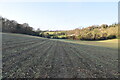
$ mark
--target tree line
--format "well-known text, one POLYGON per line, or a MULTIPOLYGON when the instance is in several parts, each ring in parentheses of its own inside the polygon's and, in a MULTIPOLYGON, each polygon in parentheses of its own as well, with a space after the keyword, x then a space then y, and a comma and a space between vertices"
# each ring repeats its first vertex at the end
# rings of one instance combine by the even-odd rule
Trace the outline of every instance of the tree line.
POLYGON ((43 37, 47 38, 58 39, 66 39, 81 40, 101 40, 110 39, 119 38, 118 29, 118 28, 120 25, 120 24, 116 24, 116 23, 111 25, 103 24, 99 26, 100 25, 94 25, 84 28, 81 29, 77 28, 73 30, 61 31, 52 31, 52 33, 47 31, 42 31, 38 28, 36 31, 31 27, 30 27, 28 23, 19 24, 18 22, 14 20, 10 20, 6 18, 4 18, 0 16, 0 29, 2 29, 2 32, 14 33, 18 33, 30 35, 43 37))
POLYGON ((67 31, 68 39, 81 40, 103 40, 110 39, 119 38, 120 35, 118 33, 118 28, 120 25, 120 24, 116 24, 116 23, 111 25, 103 24, 99 26, 100 25, 95 25, 87 27, 82 29, 77 29, 79 28, 76 29, 67 31), (72 35, 73 34, 75 35, 72 35))
POLYGON ((35 35, 35 36, 39 34, 36 30, 35 32, 32 27, 30 27, 28 23, 19 24, 18 22, 14 20, 10 20, 6 18, 4 18, 0 16, 0 21, 2 32, 13 33, 18 33, 31 35, 35 35))

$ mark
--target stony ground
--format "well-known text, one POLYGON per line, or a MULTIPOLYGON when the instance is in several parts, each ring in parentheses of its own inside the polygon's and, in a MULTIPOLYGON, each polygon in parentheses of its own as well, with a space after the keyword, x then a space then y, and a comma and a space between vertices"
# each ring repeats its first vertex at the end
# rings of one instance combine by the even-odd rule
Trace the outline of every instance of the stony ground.
POLYGON ((116 49, 88 45, 78 44, 62 42, 63 41, 52 40, 40 38, 32 37, 24 35, 14 34, 8 34, 4 33, 2 38, 3 42, 2 43, 2 66, 3 66, 2 70, 2 74, 3 78, 7 77, 8 78, 117 78, 118 76, 118 50, 116 49))

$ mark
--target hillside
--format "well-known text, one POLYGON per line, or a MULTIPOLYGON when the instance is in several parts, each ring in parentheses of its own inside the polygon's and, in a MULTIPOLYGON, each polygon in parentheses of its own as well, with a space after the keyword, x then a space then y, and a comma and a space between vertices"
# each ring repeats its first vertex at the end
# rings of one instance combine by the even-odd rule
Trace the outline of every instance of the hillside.
POLYGON ((38 28, 37 30, 34 30, 34 28, 29 26, 29 24, 27 23, 20 24, 13 20, 5 19, 7 18, 0 17, 0 19, 2 26, 2 32, 17 33, 25 34, 29 35, 38 36, 46 38, 59 39, 65 39, 80 40, 101 40, 112 39, 119 38, 120 35, 118 35, 118 26, 120 26, 120 24, 115 24, 109 25, 105 24, 99 25, 94 25, 84 28, 81 29, 77 28, 73 30, 59 31, 60 30, 52 31, 43 31, 38 28))
POLYGON ((83 40, 102 40, 111 39, 118 38, 118 26, 120 26, 119 24, 113 24, 111 25, 103 24, 100 26, 96 25, 88 27, 82 29, 78 29, 78 28, 74 30, 67 31, 68 38, 72 39, 83 40))

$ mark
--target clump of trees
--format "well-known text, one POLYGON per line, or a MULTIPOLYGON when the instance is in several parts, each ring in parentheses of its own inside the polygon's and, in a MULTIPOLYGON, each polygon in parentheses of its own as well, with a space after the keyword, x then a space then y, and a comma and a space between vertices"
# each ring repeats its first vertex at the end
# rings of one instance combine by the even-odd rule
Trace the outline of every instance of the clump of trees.
POLYGON ((28 25, 30 24, 26 23, 20 24, 18 23, 14 20, 10 20, 6 18, 0 17, 0 21, 2 32, 13 33, 18 33, 32 35, 37 35, 38 33, 32 30, 34 29, 28 25))
POLYGON ((120 24, 111 24, 113 25, 102 24, 101 26, 97 25, 90 26, 86 28, 80 29, 76 28, 78 29, 68 31, 67 34, 68 39, 81 40, 103 40, 110 39, 119 38, 118 32, 118 28, 120 25, 120 24))

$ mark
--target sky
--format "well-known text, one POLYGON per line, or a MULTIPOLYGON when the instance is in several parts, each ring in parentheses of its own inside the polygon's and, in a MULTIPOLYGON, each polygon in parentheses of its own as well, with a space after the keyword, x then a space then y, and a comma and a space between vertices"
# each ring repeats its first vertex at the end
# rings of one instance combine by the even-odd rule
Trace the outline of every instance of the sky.
POLYGON ((117 23, 118 21, 118 2, 1 2, 0 5, 0 15, 3 17, 7 18, 11 20, 15 20, 19 23, 27 23, 32 27, 35 29, 39 28, 42 30, 69 30, 77 28, 87 27, 93 25, 97 25, 106 24, 111 25, 109 24, 117 23))

